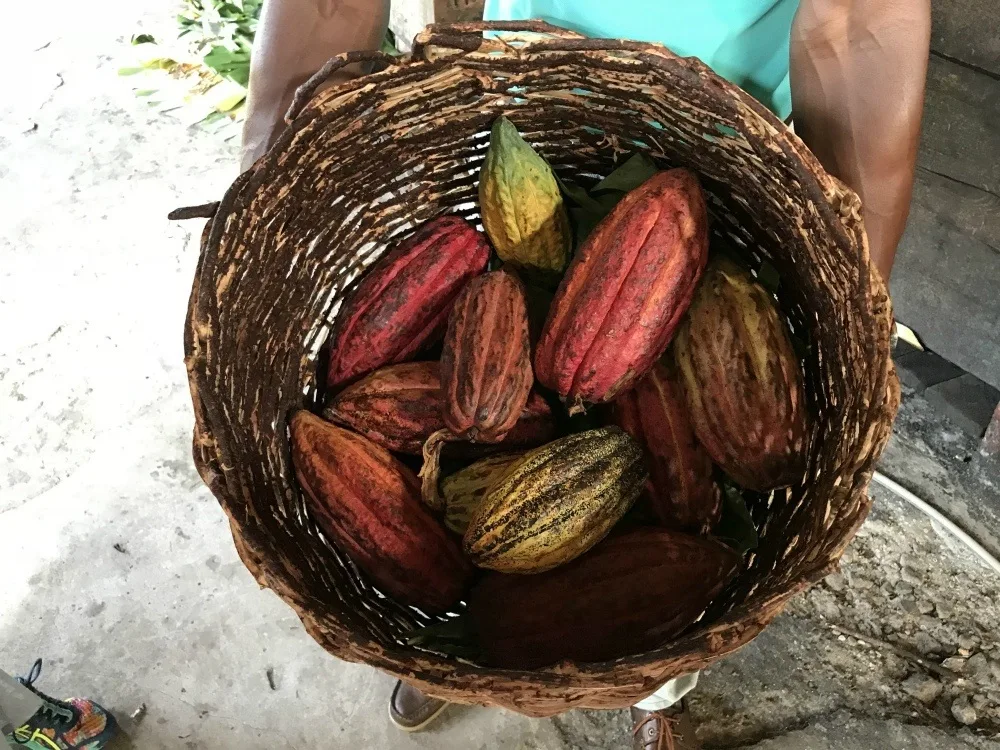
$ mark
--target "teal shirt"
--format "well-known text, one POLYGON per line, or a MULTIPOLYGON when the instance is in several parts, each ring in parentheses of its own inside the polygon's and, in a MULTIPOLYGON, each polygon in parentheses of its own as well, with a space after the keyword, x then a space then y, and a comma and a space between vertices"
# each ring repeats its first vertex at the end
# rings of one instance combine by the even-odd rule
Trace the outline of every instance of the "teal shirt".
POLYGON ((678 55, 698 57, 721 75, 746 90, 784 120, 791 114, 791 95, 789 81, 789 50, 791 25, 799 0, 487 0, 485 18, 489 20, 515 20, 539 18, 561 27, 572 29, 591 37, 620 38, 662 43, 678 55))

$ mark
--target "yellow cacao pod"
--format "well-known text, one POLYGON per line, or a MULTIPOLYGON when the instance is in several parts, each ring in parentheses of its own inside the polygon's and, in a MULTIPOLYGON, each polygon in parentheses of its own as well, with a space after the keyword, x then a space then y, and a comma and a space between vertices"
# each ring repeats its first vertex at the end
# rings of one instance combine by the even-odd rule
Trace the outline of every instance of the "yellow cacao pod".
POLYGON ((444 504, 444 522, 447 527, 458 534, 464 534, 475 512, 481 504, 491 486, 507 467, 523 455, 518 453, 505 453, 483 459, 441 480, 441 493, 444 504))
POLYGON ((581 555, 601 540, 626 513, 641 493, 648 476, 641 446, 617 426, 598 429, 569 435, 527 453, 503 472, 492 485, 470 522, 463 538, 464 550, 473 563, 481 567, 507 573, 539 573, 566 563, 581 555))
POLYGON ((519 134, 515 126, 506 117, 500 117, 492 127, 490 143, 480 175, 479 194, 483 225, 501 260, 529 269, 536 269, 545 272, 561 272, 568 262, 572 237, 562 196, 552 169, 519 134))
POLYGON ((800 364, 774 299, 748 272, 729 259, 722 258, 709 264, 685 320, 674 339, 674 354, 682 376, 691 421, 699 441, 714 461, 737 483, 751 490, 765 491, 794 484, 804 478, 808 445, 807 407, 800 364))

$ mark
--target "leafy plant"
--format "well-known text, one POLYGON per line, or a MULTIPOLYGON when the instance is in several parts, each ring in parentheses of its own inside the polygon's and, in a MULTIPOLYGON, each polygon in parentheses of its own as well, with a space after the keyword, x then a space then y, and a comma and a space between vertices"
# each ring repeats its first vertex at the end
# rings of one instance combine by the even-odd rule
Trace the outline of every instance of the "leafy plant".
MULTIPOLYGON (((177 39, 162 42, 147 34, 137 34, 132 37, 134 63, 119 68, 119 75, 143 77, 143 85, 135 87, 135 93, 161 112, 178 112, 187 123, 225 129, 244 115, 253 43, 264 0, 183 0, 177 19, 179 29, 177 39)), ((398 54, 390 31, 381 47, 385 53, 398 54)), ((229 137, 236 137, 238 131, 231 128, 229 137)))
POLYGON ((245 88, 249 81, 251 51, 263 0, 185 0, 185 6, 177 18, 180 29, 179 38, 189 41, 206 66, 222 77, 229 79, 245 88))

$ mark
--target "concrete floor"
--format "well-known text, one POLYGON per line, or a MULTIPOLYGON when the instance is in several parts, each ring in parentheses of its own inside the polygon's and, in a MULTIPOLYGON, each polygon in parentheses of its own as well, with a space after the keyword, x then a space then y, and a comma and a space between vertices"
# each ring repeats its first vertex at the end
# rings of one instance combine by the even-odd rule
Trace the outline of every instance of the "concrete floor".
MULTIPOLYGON (((97 13, 93 5, 56 0, 41 14, 17 19, 3 31, 0 112, 0 354, 0 508, 0 669, 23 672, 38 655, 47 661, 39 687, 56 695, 93 695, 124 717, 145 703, 146 717, 132 729, 136 748, 166 748, 530 748, 627 747, 626 714, 577 712, 552 720, 532 720, 499 711, 453 708, 432 733, 405 737, 389 726, 384 708, 393 680, 369 668, 337 662, 307 637, 295 615, 270 592, 261 592, 236 556, 224 516, 192 468, 189 452, 192 419, 182 358, 181 325, 197 253, 198 222, 178 226, 164 217, 174 207, 218 198, 235 174, 235 147, 149 111, 116 75, 115 50, 138 30, 169 29, 172 10, 152 0, 105 0, 97 13)), ((758 747, 769 750, 924 746, 945 749, 998 746, 940 731, 837 714, 773 730, 758 747)), ((709 681, 739 696, 740 682, 721 673, 709 681)), ((780 693, 782 667, 777 664, 768 691, 780 693)), ((714 747, 750 745, 733 735, 714 747)))

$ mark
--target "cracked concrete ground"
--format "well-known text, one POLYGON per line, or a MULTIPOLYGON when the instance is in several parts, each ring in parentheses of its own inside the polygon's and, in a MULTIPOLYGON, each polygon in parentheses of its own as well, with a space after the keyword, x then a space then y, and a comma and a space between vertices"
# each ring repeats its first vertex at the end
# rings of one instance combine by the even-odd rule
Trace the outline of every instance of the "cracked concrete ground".
MULTIPOLYGON (((5 339, 0 358, 0 529, 0 669, 22 671, 39 655, 47 660, 40 687, 50 693, 92 695, 125 717, 143 703, 147 714, 133 729, 137 748, 443 748, 627 748, 628 718, 624 712, 573 712, 551 720, 534 720, 499 711, 455 707, 426 735, 403 736, 390 727, 384 709, 393 680, 369 668, 335 661, 309 638, 290 609, 269 592, 261 592, 237 558, 224 516, 189 461, 191 415, 181 351, 181 327, 196 256, 197 224, 169 224, 164 214, 176 206, 218 198, 236 172, 234 147, 148 110, 116 75, 115 51, 134 31, 169 28, 171 9, 149 0, 108 0, 97 14, 92 6, 57 0, 45 12, 7 26, 1 59, 6 64, 0 108, 0 320, 5 339)), ((996 579, 962 550, 938 538, 922 515, 884 495, 874 516, 863 530, 842 575, 803 598, 755 643, 707 673, 691 704, 707 746, 769 750, 997 749, 997 678, 996 579), (946 679, 918 663, 963 659, 963 671, 946 679), (972 726, 960 725, 954 713, 955 702, 976 712, 972 726)), ((925 488, 959 504, 965 493, 946 483, 949 470, 897 439, 893 460, 935 483, 925 488)))

